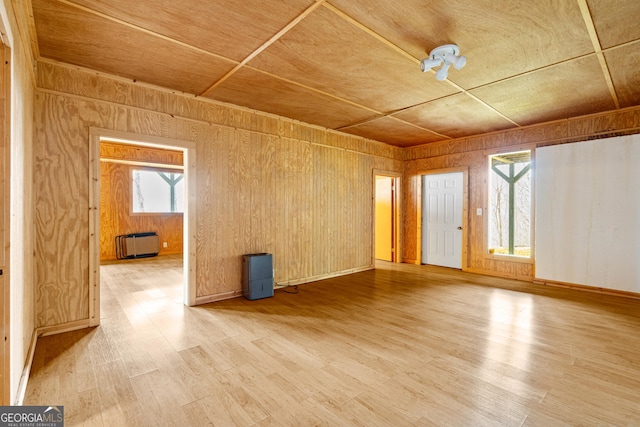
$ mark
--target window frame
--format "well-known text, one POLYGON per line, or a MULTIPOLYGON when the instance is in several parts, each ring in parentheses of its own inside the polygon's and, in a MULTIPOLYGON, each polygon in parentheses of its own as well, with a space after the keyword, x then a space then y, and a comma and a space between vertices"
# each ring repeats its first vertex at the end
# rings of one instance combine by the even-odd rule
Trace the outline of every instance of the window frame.
POLYGON ((128 192, 129 214, 132 216, 158 216, 179 215, 183 215, 185 212, 134 212, 133 189, 133 171, 138 170, 169 173, 179 173, 183 175, 183 180, 186 179, 183 167, 170 168, 164 167, 159 167, 136 165, 131 165, 129 169, 128 176, 129 183, 128 188, 128 192))
POLYGON ((482 252, 484 259, 499 261, 504 261, 529 264, 535 264, 535 148, 535 144, 518 145, 510 146, 494 150, 487 150, 483 152, 484 158, 484 167, 485 175, 483 217, 484 231, 482 252), (489 252, 489 236, 490 226, 489 221, 490 217, 491 195, 490 191, 491 157, 496 155, 514 153, 524 151, 530 151, 531 158, 530 163, 531 182, 530 186, 531 198, 530 240, 530 249, 531 253, 530 257, 525 257, 507 254, 493 254, 489 252))

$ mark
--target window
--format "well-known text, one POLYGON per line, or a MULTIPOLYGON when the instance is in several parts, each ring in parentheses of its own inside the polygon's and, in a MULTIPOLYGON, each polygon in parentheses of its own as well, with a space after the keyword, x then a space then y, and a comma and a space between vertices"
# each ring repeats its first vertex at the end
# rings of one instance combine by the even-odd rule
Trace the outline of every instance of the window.
POLYGON ((502 255, 524 257, 531 258, 531 219, 532 203, 531 180, 531 151, 498 154, 489 156, 489 221, 488 245, 489 253, 502 255))
POLYGON ((140 170, 134 169, 132 175, 133 213, 162 213, 183 212, 184 198, 184 177, 182 173, 178 173, 154 170, 140 170))

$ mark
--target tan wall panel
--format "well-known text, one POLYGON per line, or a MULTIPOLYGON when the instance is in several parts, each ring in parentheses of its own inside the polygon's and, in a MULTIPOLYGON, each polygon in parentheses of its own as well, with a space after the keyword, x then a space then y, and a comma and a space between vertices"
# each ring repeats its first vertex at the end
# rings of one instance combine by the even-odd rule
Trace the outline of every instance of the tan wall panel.
POLYGON ((46 96, 37 98, 36 115, 36 163, 35 170, 36 192, 36 262, 37 306, 41 308, 37 313, 37 326, 55 325, 88 318, 88 274, 88 202, 88 133, 83 134, 82 129, 68 130, 81 123, 76 118, 82 105, 66 102, 65 98, 58 96, 46 96), (71 118, 69 122, 52 118, 71 118))
POLYGON ((100 200, 100 260, 116 260, 115 239, 118 235, 141 232, 158 232, 160 244, 160 255, 175 254, 182 253, 183 243, 183 215, 178 213, 172 214, 152 214, 132 215, 131 175, 133 166, 115 163, 101 162, 100 167, 101 171, 100 200), (162 246, 163 242, 167 242, 167 249, 162 246))
POLYGON ((43 62, 38 69, 36 167, 38 198, 37 249, 36 253, 38 296, 36 309, 38 326, 50 326, 88 318, 88 198, 89 177, 87 162, 89 146, 88 128, 96 127, 195 142, 197 178, 196 225, 196 295, 200 298, 227 295, 241 289, 241 256, 246 253, 269 252, 274 254, 275 280, 281 283, 298 283, 372 266, 372 187, 373 168, 402 171, 401 151, 384 144, 317 128, 281 118, 193 99, 63 66, 43 62))

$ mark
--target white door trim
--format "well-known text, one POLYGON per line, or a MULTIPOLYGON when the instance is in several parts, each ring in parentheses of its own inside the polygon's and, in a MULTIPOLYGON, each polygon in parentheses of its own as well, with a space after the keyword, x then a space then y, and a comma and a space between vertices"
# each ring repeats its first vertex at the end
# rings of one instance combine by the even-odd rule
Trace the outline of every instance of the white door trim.
POLYGON ((184 214, 184 303, 189 306, 196 305, 196 235, 196 147, 195 142, 137 134, 133 133, 92 127, 89 131, 90 144, 89 161, 89 297, 89 318, 90 326, 97 326, 100 322, 100 190, 100 140, 107 140, 145 146, 182 149, 184 153, 184 168, 187 199, 184 214))

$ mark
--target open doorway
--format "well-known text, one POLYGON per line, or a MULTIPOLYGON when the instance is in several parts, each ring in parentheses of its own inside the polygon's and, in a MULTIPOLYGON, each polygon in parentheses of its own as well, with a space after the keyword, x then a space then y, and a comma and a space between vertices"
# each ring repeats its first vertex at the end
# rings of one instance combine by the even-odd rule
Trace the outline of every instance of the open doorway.
POLYGON ((399 176, 380 174, 374 175, 375 187, 375 205, 374 209, 375 213, 374 220, 375 225, 374 236, 374 247, 375 259, 393 262, 399 262, 399 257, 398 250, 399 244, 398 221, 398 196, 399 176))
MULTIPOLYGON (((171 295, 170 298, 188 305, 195 305, 195 234, 192 230, 195 224, 195 144, 191 142, 138 135, 102 129, 91 129, 90 181, 90 193, 91 209, 90 226, 90 325, 100 324, 100 272, 101 258, 117 258, 113 235, 125 235, 131 232, 158 232, 159 251, 168 255, 162 258, 175 268, 177 262, 182 268, 180 295, 171 295), (158 215, 134 212, 134 204, 140 204, 139 195, 137 201, 134 196, 136 192, 134 177, 137 171, 139 181, 145 179, 140 177, 147 173, 153 179, 158 178, 167 182, 170 196, 167 205, 176 212, 165 215, 158 221, 158 215), (103 179, 116 200, 107 203, 123 205, 109 211, 120 218, 101 221, 101 186, 103 179), (101 144, 113 144, 110 150, 132 153, 131 159, 115 159, 116 155, 101 159, 101 144), (108 169, 116 171, 115 182, 107 182, 106 176, 100 173, 108 169), (182 166, 178 166, 172 157, 181 157, 182 166), (160 153, 160 161, 155 155, 160 153), (162 224, 168 221, 174 224, 162 224)), ((146 277, 151 276, 144 269, 158 270, 167 267, 156 259, 148 258, 138 264, 140 271, 132 273, 146 277)), ((141 289, 140 291, 153 296, 153 289, 141 289)), ((138 191, 144 186, 138 181, 138 191)), ((148 199, 146 205, 151 205, 148 199)))
POLYGON ((124 304, 129 315, 135 312, 133 305, 138 307, 137 312, 149 314, 170 309, 174 304, 184 304, 183 279, 184 192, 185 186, 183 151, 168 147, 152 147, 122 143, 103 139, 100 144, 100 228, 101 318, 118 317, 124 304))

